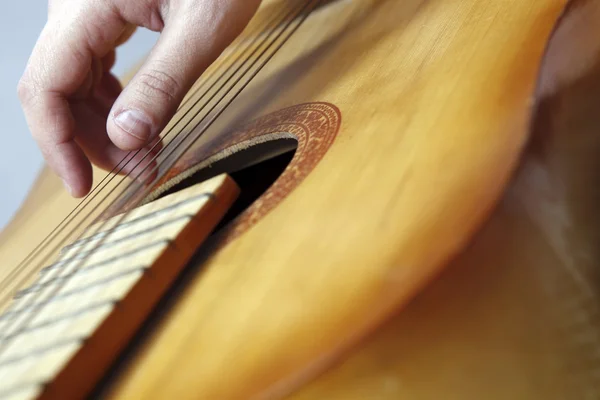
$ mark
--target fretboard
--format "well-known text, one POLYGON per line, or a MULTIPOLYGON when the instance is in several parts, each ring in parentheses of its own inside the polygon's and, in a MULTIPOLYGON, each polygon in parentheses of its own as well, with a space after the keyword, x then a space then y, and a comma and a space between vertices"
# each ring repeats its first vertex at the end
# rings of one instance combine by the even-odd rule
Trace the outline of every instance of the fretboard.
POLYGON ((42 270, 35 282, 17 293, 12 304, 0 318, 0 399, 33 399, 42 398, 67 399, 84 397, 103 375, 202 242, 225 214, 237 196, 238 190, 234 182, 226 176, 221 176, 141 207, 123 216, 118 216, 90 228, 88 235, 64 248, 56 261, 42 270))

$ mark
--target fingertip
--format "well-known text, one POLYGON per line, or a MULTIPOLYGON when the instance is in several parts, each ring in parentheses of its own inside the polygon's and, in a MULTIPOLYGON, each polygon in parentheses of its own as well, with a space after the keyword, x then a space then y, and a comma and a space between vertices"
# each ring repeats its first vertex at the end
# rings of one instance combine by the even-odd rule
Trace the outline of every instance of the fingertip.
POLYGON ((83 189, 79 187, 75 187, 71 185, 68 181, 64 180, 63 179, 63 184, 65 188, 72 198, 82 198, 86 196, 89 192, 89 189, 83 189))
POLYGON ((71 141, 72 145, 62 149, 60 161, 54 164, 62 179, 65 187, 71 196, 75 198, 80 198, 84 197, 90 192, 93 182, 93 171, 91 163, 80 147, 71 141))
POLYGON ((142 110, 133 108, 129 109, 125 109, 116 113, 112 113, 107 123, 107 131, 112 142, 118 147, 123 150, 129 151, 139 149, 145 146, 152 138, 156 136, 156 130, 155 125, 151 118, 142 110))
POLYGON ((91 179, 89 180, 81 179, 71 180, 68 178, 63 178, 62 181, 65 188, 70 195, 75 198, 82 198, 86 196, 90 192, 91 188, 91 179))
POLYGON ((72 197, 77 197, 75 196, 75 192, 73 189, 72 185, 65 179, 63 179, 62 182, 65 189, 72 197))

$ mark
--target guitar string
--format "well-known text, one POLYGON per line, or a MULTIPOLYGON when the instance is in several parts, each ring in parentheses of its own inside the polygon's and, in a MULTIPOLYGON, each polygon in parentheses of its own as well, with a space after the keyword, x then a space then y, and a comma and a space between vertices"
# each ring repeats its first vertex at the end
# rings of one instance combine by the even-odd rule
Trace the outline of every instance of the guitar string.
MULTIPOLYGON (((278 51, 298 28, 298 24, 293 30, 277 48, 262 64, 257 71, 255 71, 252 75, 231 100, 215 115, 211 121, 196 137, 197 138, 203 134, 206 130, 229 106, 253 79, 262 69, 268 62, 278 51)), ((174 158, 167 169, 168 170, 179 158, 183 154, 189 149, 194 142, 191 142, 180 153, 178 157, 174 158)), ((69 279, 68 279, 61 285, 56 286, 53 292, 48 296, 51 297, 63 287, 67 284, 69 279)), ((0 355, 4 352, 7 347, 7 343, 5 343, 0 350, 0 355)), ((230 90, 232 89, 241 81, 242 77, 240 77, 230 90)), ((30 318, 22 322, 21 325, 25 325, 32 319, 30 318)), ((29 316, 37 315, 37 313, 28 313, 29 316)), ((98 245, 98 247, 102 245, 103 239, 98 245)), ((218 104, 213 108, 213 110, 217 108, 218 104)), ((125 218, 127 214, 125 214, 121 219, 125 218)), ((84 264, 86 260, 82 260, 82 264, 84 264)), ((20 328, 15 331, 18 332, 22 329, 20 328)), ((268 49, 263 52, 265 55, 268 49)), ((290 21, 289 26, 294 21, 290 21)), ((43 304, 42 306, 37 308, 43 308, 43 304)), ((286 31, 284 30, 282 34, 286 31)), ((174 152, 172 150, 171 154, 174 152)), ((212 112, 212 110, 208 113, 212 112)), ((301 20, 304 21, 304 19, 301 20)))
MULTIPOLYGON (((314 6, 311 10, 311 12, 313 11, 325 2, 329 1, 327 0, 317 0, 317 1, 314 6)), ((182 341, 182 343, 175 343, 174 346, 176 346, 181 352, 181 349, 185 347, 185 345, 182 341)), ((159 376, 163 376, 168 375, 168 371, 164 368, 161 368, 163 369, 159 372, 159 376)), ((193 327, 193 331, 197 331, 201 329, 200 325, 193 327)), ((306 19, 308 16, 310 15, 306 15, 306 19)), ((152 391, 152 386, 151 389, 152 391)))
MULTIPOLYGON (((34 259, 50 247, 52 241, 56 239, 93 201, 129 164, 142 150, 138 150, 127 154, 93 189, 31 252, 0 281, 0 296, 5 289, 12 290, 6 287, 9 282, 14 283, 17 274, 27 265, 31 265, 34 259)), ((246 51, 254 46, 260 37, 260 33, 265 31, 264 27, 259 27, 246 35, 240 36, 240 40, 224 59, 220 57, 218 66, 213 65, 207 77, 195 88, 191 92, 180 106, 178 112, 193 100, 197 93, 209 83, 219 70, 221 66, 229 64, 229 66, 221 76, 206 92, 210 92, 216 83, 246 56, 246 51), (243 53, 239 54, 240 49, 244 43, 241 37, 254 37, 243 53), (233 63, 229 63, 235 54, 239 55, 233 63)), ((266 31, 271 31, 287 19, 280 17, 287 12, 284 8, 281 13, 276 13, 266 25, 266 31)), ((66 235, 54 248, 48 251, 45 257, 39 263, 43 264, 72 237, 73 231, 66 235)), ((166 133, 161 140, 165 140, 186 115, 184 115, 174 124, 172 129, 166 133)), ((1 300, 0 307, 5 305, 1 300)), ((88 216, 81 222, 87 220, 88 216)))
MULTIPOLYGON (((32 319, 30 318, 23 321, 19 321, 21 322, 21 325, 25 325, 32 319)), ((16 324, 11 324, 13 325, 8 327, 9 332, 13 330, 13 326, 16 324)), ((58 287, 56 288, 55 287, 55 292, 56 292, 61 289, 58 287)), ((34 314, 38 314, 36 313, 32 313, 31 312, 30 317, 33 317, 34 314)), ((19 328, 14 331, 18 331, 22 330, 19 328)), ((4 348, 6 348, 6 345, 9 343, 3 343, 5 344, 4 348)), ((82 264, 85 263, 85 260, 83 260, 82 264)), ((54 294, 50 294, 51 297, 54 294)), ((38 296, 34 296, 38 298, 40 297, 38 296)), ((241 78, 237 81, 241 80, 241 78)), ((232 88, 236 86, 234 84, 234 86, 232 88)), ((101 244, 102 243, 98 244, 101 245, 101 244)), ((65 284, 67 283, 66 281, 65 284)), ((48 293, 43 293, 46 294, 48 293)))
MULTIPOLYGON (((10 300, 13 286, 20 287, 26 283, 27 279, 46 263, 72 236, 72 232, 60 241, 51 249, 47 251, 45 256, 32 268, 23 269, 19 268, 19 272, 24 275, 16 285, 14 283, 15 279, 14 272, 2 282, 3 291, 0 291, 1 299, 0 304, 5 305, 10 300), (7 281, 13 283, 12 287, 5 288, 7 281), (28 269, 33 270, 28 272, 28 269)), ((182 117, 174 124, 169 132, 162 138, 164 140, 202 99, 238 64, 240 60, 244 60, 247 55, 248 51, 254 47, 258 41, 259 37, 256 37, 250 44, 243 53, 239 55, 235 62, 231 64, 220 78, 212 84, 208 91, 195 101, 191 108, 186 111, 182 117)), ((268 29, 271 30, 282 24, 289 15, 282 19, 280 15, 286 13, 285 12, 275 15, 268 25, 268 29)), ((110 191, 112 192, 106 195, 82 221, 77 221, 80 225, 88 219, 106 200, 114 191, 110 191)), ((51 243, 49 241, 45 247, 38 250, 39 253, 29 259, 34 258, 40 253, 50 247, 51 243)), ((70 222, 74 221, 76 217, 80 215, 83 210, 81 209, 72 217, 70 222)), ((122 178, 117 187, 121 185, 127 176, 122 178)), ((141 164, 142 159, 132 170, 141 164)), ((106 184, 110 183, 115 176, 106 184)), ((189 101, 193 100, 192 96, 189 101)), ((65 229, 64 226, 61 231, 65 229)), ((229 54, 235 54, 233 52, 229 54)))
MULTIPOLYGON (((32 250, 14 267, 11 270, 8 275, 4 277, 0 283, 0 295, 6 290, 11 290, 7 286, 9 282, 14 282, 16 275, 22 271, 22 269, 47 248, 50 242, 60 235, 65 228, 65 224, 69 224, 75 218, 79 215, 80 211, 93 201, 100 192, 112 181, 113 177, 121 171, 130 160, 123 166, 120 165, 129 157, 133 158, 137 153, 133 154, 130 152, 108 173, 102 179, 85 198, 80 201, 74 209, 70 211, 68 215, 32 250), (66 219, 70 222, 65 223, 66 219), (84 202, 88 204, 83 205, 84 202)), ((0 300, 0 307, 4 305, 0 300)))
MULTIPOLYGON (((204 108, 208 104, 218 95, 219 91, 220 91, 226 86, 227 82, 225 82, 209 100, 198 110, 197 111, 196 115, 198 115, 204 108)), ((264 45, 272 35, 274 31, 273 31, 266 37, 264 39, 251 55, 252 57, 256 52, 256 51, 260 49, 262 45, 264 45)), ((228 79, 231 79, 231 77, 235 76, 236 73, 239 72, 246 62, 244 64, 240 65, 237 69, 228 79)), ((118 187, 118 185, 114 188, 106 195, 104 200, 110 196, 118 187)), ((204 94, 201 98, 197 99, 193 107, 192 108, 199 104, 202 99, 204 96, 204 94)), ((166 147, 160 151, 155 157, 152 161, 155 161, 158 156, 160 156, 161 152, 166 150, 166 147)), ((139 167, 139 166, 143 161, 143 159, 138 162, 138 164, 134 167, 133 171, 134 170, 139 167)), ((296 10, 292 10, 292 12, 288 13, 286 17, 286 18, 294 14, 296 10)), ((30 276, 24 278, 23 280, 26 281, 26 279, 31 278, 31 275, 36 272, 35 271, 31 271, 33 272, 30 272, 30 276)), ((37 269, 41 268, 43 265, 43 263, 39 264, 41 265, 37 265, 37 269)), ((220 80, 212 84, 211 88, 215 86, 220 80)), ((61 246, 56 246, 56 248, 52 251, 57 251, 60 247, 61 246)), ((88 216, 93 213, 96 210, 94 209, 88 216)), ((185 118, 187 114, 182 117, 180 121, 184 118, 185 118)), ((143 170, 138 176, 138 177, 143 174, 143 170)), ((123 178, 119 184, 119 185, 123 182, 123 178)), ((100 205, 100 204, 96 206, 97 209, 100 205)), ((109 207, 113 205, 114 201, 113 202, 109 207)), ((225 78, 226 75, 221 76, 225 78)), ((130 187, 131 187, 131 183, 128 188, 126 190, 130 187)), ((284 18, 284 20, 282 22, 286 20, 284 18)), ((187 111, 191 111, 191 108, 190 110, 187 111)))
MULTIPOLYGON (((197 99, 194 105, 191 109, 187 111, 190 111, 181 117, 180 122, 192 111, 194 106, 195 108, 205 96, 208 93, 219 83, 221 79, 213 83, 210 90, 201 97, 197 99)), ((42 260, 44 261, 40 262, 30 271, 29 276, 24 277, 22 280, 25 281, 40 268, 42 267, 46 260, 42 260)), ((263 39, 259 45, 251 55, 251 57, 265 44, 275 31, 273 31, 263 39)), ((226 81, 217 91, 202 107, 204 107, 208 104, 217 96, 219 91, 223 89, 227 83, 226 81)), ((105 197, 103 201, 110 197, 123 182, 124 177, 119 184, 111 190, 105 197)), ((88 219, 102 204, 101 201, 84 219, 84 221, 88 219)), ((63 243, 60 243, 54 247, 50 253, 58 251, 60 247, 67 240, 63 240, 63 243)), ((244 63, 238 67, 236 71, 231 74, 228 78, 235 76, 235 74, 241 70, 245 63, 244 63)), ((137 164, 133 169, 134 171, 143 162, 145 158, 140 160, 137 164)), ((155 161, 158 156, 164 151, 166 151, 166 147, 154 157, 156 158, 150 161, 155 161)), ((292 12, 288 13, 286 17, 283 21, 285 21, 289 16, 293 15, 295 10, 292 10, 292 12)), ((23 286, 24 282, 20 282, 19 286, 23 286)), ((197 111, 197 114, 201 112, 203 108, 197 111)), ((222 79, 228 75, 222 75, 222 79)), ((92 225, 97 222, 98 221, 93 221, 92 225)), ((114 202, 109 205, 110 208, 114 202)), ((249 49, 253 49, 250 46, 249 49)), ((150 151, 146 156, 150 154, 150 151)), ((246 55, 246 51, 244 54, 246 55)))
MULTIPOLYGON (((213 117, 209 122, 196 136, 188 145, 184 147, 182 151, 169 163, 165 171, 168 171, 179 159, 195 142, 222 114, 235 100, 258 74, 264 67, 277 53, 281 48, 298 29, 310 14, 310 12, 304 13, 304 8, 307 8, 313 1, 309 1, 303 9, 303 10, 299 15, 305 14, 304 15, 299 22, 276 48, 262 63, 257 70, 252 73, 250 77, 234 95, 213 117)), ((49 297, 54 296, 61 288, 65 286, 73 275, 69 275, 71 276, 61 284, 53 288, 54 290, 49 297)), ((7 343, 3 343, 0 347, 0 355, 2 355, 8 346, 7 343)), ((143 196, 138 196, 136 202, 145 197, 149 193, 150 189, 144 190, 143 196)), ((117 227, 119 223, 130 213, 125 213, 116 224, 117 227)), ((230 91, 240 82, 243 77, 240 77, 232 87, 230 91)), ((216 109, 219 104, 217 104, 208 112, 207 116, 216 109)), ((30 322, 31 318, 30 318, 19 325, 23 326, 30 322)), ((174 152, 178 148, 174 148, 167 157, 174 152)), ((317 0, 316 4, 310 11, 316 7, 320 0, 317 0)), ((177 147, 181 146, 185 140, 185 137, 178 146, 177 147)), ((28 313, 28 315, 37 315, 37 313, 28 313)), ((290 26, 293 22, 291 20, 288 26, 290 26)), ((186 135, 189 136, 193 131, 193 130, 186 135)), ((40 306, 39 309, 43 309, 43 305, 40 306)), ((99 243, 96 248, 103 244, 99 243)), ((161 178, 158 176, 155 181, 161 178)), ((82 264, 85 264, 85 257, 82 264)), ((262 53, 266 54, 267 50, 262 53)), ((15 331, 19 332, 20 328, 15 331)), ((11 340, 6 341, 11 343, 11 340)), ((154 169, 158 167, 157 165, 154 169)))

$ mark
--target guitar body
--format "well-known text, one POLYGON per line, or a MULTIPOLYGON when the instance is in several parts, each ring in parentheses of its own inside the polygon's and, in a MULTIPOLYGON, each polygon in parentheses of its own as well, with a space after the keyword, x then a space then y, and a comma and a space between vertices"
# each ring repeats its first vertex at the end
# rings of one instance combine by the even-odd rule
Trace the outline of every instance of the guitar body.
MULTIPOLYGON (((592 106, 600 90, 592 49, 568 45, 574 30, 556 31, 555 48, 547 46, 567 0, 522 1, 462 0, 441 1, 339 0, 318 7, 178 165, 156 187, 156 195, 231 155, 265 143, 297 143, 294 157, 274 185, 199 252, 176 288, 122 362, 116 365, 102 393, 116 399, 164 398, 244 399, 249 398, 335 399, 533 399, 596 398, 599 332, 597 321, 597 205, 596 155, 600 145, 597 113, 592 106), (569 54, 569 61, 587 68, 570 69, 551 58, 557 54, 569 54)), ((44 169, 18 215, 3 234, 0 257, 13 266, 75 206, 53 175, 44 169)), ((255 28, 300 2, 266 1, 236 47, 213 68, 225 69, 256 36, 255 28)), ((597 13, 593 1, 573 5, 564 22, 597 13)))

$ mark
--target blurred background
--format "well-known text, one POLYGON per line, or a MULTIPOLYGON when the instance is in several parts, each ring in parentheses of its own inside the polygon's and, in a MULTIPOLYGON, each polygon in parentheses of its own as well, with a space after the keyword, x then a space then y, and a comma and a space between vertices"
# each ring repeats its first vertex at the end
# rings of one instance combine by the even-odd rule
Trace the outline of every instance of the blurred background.
MULTIPOLYGON (((2 4, 3 20, 0 26, 0 101, 1 135, 2 141, 0 145, 0 230, 7 224, 26 196, 40 169, 43 165, 42 157, 29 133, 16 93, 16 87, 30 53, 47 18, 47 0, 26 0, 24 1, 7 1, 2 4)), ((158 37, 156 33, 140 29, 128 43, 119 48, 115 70, 118 76, 122 76, 146 55, 158 37)))

